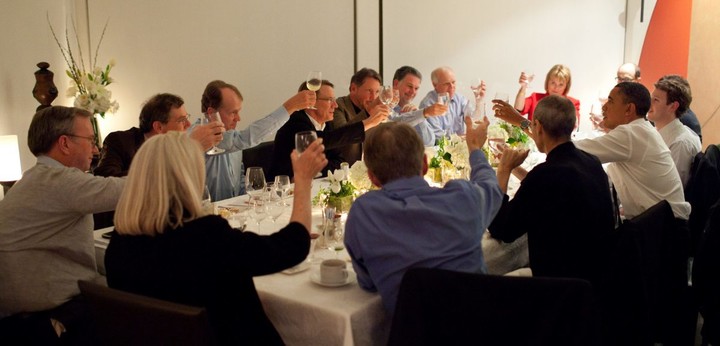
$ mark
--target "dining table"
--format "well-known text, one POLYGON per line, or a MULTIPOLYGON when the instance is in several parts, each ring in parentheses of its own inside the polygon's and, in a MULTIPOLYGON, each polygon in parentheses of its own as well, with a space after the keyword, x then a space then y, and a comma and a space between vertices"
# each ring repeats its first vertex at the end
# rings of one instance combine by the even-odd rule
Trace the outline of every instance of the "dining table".
MULTIPOLYGON (((254 277, 254 283, 266 314, 287 345, 386 345, 391 323, 386 316, 379 293, 364 291, 356 281, 350 258, 345 249, 334 251, 323 247, 320 238, 312 241, 311 250, 307 260, 294 268, 274 274, 254 277), (348 281, 341 285, 326 285, 317 280, 321 261, 332 258, 345 260, 350 273, 348 281)), ((287 209, 274 221, 267 218, 258 223, 253 219, 249 195, 243 195, 214 203, 221 215, 226 215, 231 226, 264 235, 271 234, 288 224, 291 212, 292 196, 286 198, 287 209), (234 215, 245 213, 241 218, 234 215), (240 224, 246 216, 251 216, 240 224)), ((491 238, 486 231, 481 244, 489 274, 501 275, 529 265, 526 235, 511 243, 503 243, 491 238)), ((104 274, 104 254, 109 241, 104 235, 113 229, 105 228, 95 232, 96 255, 99 273, 104 274)), ((322 207, 316 205, 313 209, 313 232, 321 234, 322 220, 322 207)), ((327 179, 316 179, 313 183, 313 196, 323 186, 328 184, 327 179)))

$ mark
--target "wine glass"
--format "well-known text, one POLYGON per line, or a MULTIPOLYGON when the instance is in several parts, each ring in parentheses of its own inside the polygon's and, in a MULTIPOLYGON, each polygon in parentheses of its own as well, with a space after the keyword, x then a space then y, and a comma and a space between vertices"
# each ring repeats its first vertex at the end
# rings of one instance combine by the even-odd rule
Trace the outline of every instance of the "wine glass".
POLYGON ((265 220, 269 216, 268 209, 268 204, 266 199, 261 195, 257 199, 253 199, 251 203, 253 212, 253 217, 257 224, 259 226, 263 220, 265 220))
MULTIPOLYGON (((206 116, 202 118, 202 124, 208 124, 212 122, 218 122, 220 121, 220 117, 218 112, 214 112, 212 113, 208 113, 204 115, 206 116)), ((209 149, 206 153, 206 154, 211 155, 217 155, 222 153, 226 150, 216 147, 214 144, 213 147, 209 149)))
POLYGON ((259 200, 264 191, 266 186, 266 182, 263 170, 261 167, 250 167, 246 169, 245 183, 247 192, 250 196, 252 200, 259 200))
POLYGON ((204 186, 203 194, 201 202, 201 206, 205 214, 214 214, 214 207, 208 187, 204 186))
POLYGON ((399 99, 400 95, 399 94, 399 90, 397 89, 393 89, 392 91, 393 95, 392 100, 389 105, 391 113, 391 115, 394 115, 395 113, 395 108, 398 104, 400 100, 399 99))
POLYGON ((590 118, 594 130, 601 130, 600 124, 601 124, 604 119, 603 115, 602 114, 602 105, 600 104, 594 103, 591 105, 590 118))
POLYGON ((273 187, 273 191, 270 195, 267 201, 267 211, 273 223, 276 223, 277 219, 283 214, 285 209, 285 205, 280 197, 276 194, 277 187, 273 187))
POLYGON ((391 103, 393 98, 393 90, 392 86, 386 85, 387 86, 383 86, 379 94, 379 98, 382 103, 388 106, 390 106, 391 103))
POLYGON ((526 85, 526 87, 529 87, 532 82, 533 82, 535 75, 534 73, 529 71, 530 70, 525 70, 521 72, 521 81, 524 74, 524 78, 525 76, 524 82, 526 85))
POLYGON ((344 248, 344 229, 343 225, 342 220, 339 215, 335 215, 332 227, 328 227, 325 234, 326 248, 330 250, 335 252, 335 257, 337 258, 339 254, 344 248))
POLYGON ((315 131, 303 131, 295 134, 295 139, 296 149, 299 156, 303 151, 312 143, 317 139, 317 135, 315 131))
POLYGON ((473 95, 473 97, 476 101, 480 101, 482 99, 480 94, 481 90, 482 80, 478 78, 470 81, 469 85, 473 95))
POLYGON ((509 97, 508 93, 502 92, 497 92, 495 95, 495 99, 501 100, 509 103, 509 97))
POLYGON ((291 187, 290 184, 290 179, 288 175, 279 175, 277 176, 276 176, 274 181, 274 185, 277 191, 279 192, 280 198, 284 200, 287 196, 288 192, 289 192, 291 187))
MULTIPOLYGON (((319 90, 321 88, 322 84, 322 73, 319 71, 310 71, 307 78, 306 83, 306 87, 310 90, 315 92, 319 90)), ((309 109, 316 109, 315 106, 310 106, 309 109)))

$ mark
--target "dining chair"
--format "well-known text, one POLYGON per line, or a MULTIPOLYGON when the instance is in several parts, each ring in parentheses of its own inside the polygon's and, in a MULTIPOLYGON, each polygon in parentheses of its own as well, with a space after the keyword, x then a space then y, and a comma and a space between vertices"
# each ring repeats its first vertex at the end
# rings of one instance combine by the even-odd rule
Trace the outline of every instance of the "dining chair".
POLYGON ((245 170, 249 167, 262 167, 266 176, 266 180, 270 182, 274 180, 274 176, 271 176, 271 167, 273 159, 274 147, 274 141, 262 142, 256 146, 249 148, 243 150, 242 155, 243 153, 242 159, 245 170))
POLYGON ((717 145, 709 145, 706 150, 705 153, 701 152, 696 155, 692 163, 689 179, 685 188, 685 198, 691 205, 691 212, 688 224, 690 232, 690 236, 691 256, 694 256, 698 246, 708 218, 711 206, 720 198, 720 147, 717 145))
POLYGON ((711 212, 698 248, 693 269, 693 284, 695 291, 700 313, 702 314, 704 321, 701 334, 702 334, 704 344, 709 344, 716 345, 720 344, 720 198, 711 209, 711 212))
POLYGON ((689 236, 685 223, 675 218, 669 203, 664 199, 631 220, 627 220, 613 233, 606 246, 610 254, 606 268, 606 276, 600 291, 603 320, 603 335, 609 340, 608 344, 622 344, 643 345, 657 343, 669 345, 684 345, 694 337, 697 313, 693 306, 691 290, 688 285, 688 270, 689 236))
POLYGON ((99 344, 106 345, 210 345, 214 344, 214 337, 209 324, 206 309, 166 301, 113 289, 96 283, 80 280, 78 284, 82 295, 88 300, 96 334, 99 344))
POLYGON ((407 271, 402 280, 389 338, 390 345, 599 345, 599 322, 592 289, 588 281, 577 279, 537 277, 511 277, 458 272, 440 269, 416 268, 407 271))

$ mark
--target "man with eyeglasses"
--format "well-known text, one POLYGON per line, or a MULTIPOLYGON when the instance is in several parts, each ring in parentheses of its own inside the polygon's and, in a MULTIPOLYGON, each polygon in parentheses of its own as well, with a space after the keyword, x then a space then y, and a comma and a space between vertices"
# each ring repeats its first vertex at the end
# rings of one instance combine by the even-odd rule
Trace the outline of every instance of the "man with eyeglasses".
MULTIPOLYGON (((618 68, 616 79, 617 83, 624 82, 633 82, 640 83, 641 79, 641 71, 638 65, 631 63, 625 63, 618 68)), ((701 126, 695 113, 688 107, 679 118, 680 122, 694 131, 702 141, 701 126)))
MULTIPOLYGON (((135 154, 142 144, 153 135, 165 133, 169 131, 187 131, 191 124, 190 116, 185 109, 183 99, 176 95, 165 93, 155 95, 144 104, 139 117, 139 128, 134 127, 124 131, 116 131, 111 133, 105 138, 100 161, 94 171, 94 175, 122 177, 127 175, 130 165, 135 154)), ((222 140, 223 125, 217 121, 209 124, 195 127, 189 135, 200 142, 204 149, 209 149, 213 144, 222 140)))
POLYGON ((269 136, 284 124, 294 112, 312 106, 315 102, 315 93, 308 91, 301 91, 291 97, 273 112, 263 118, 252 123, 244 130, 237 129, 243 102, 243 98, 238 88, 233 85, 220 80, 211 81, 206 87, 201 98, 201 110, 205 114, 218 112, 226 130, 221 141, 217 146, 226 151, 218 155, 206 155, 206 183, 213 201, 234 197, 245 193, 245 174, 242 159, 242 150, 253 147, 269 139, 269 136))
MULTIPOLYGON (((334 92, 334 85, 327 80, 323 80, 321 87, 318 91, 314 92, 317 96, 317 100, 315 104, 315 109, 307 109, 295 112, 287 122, 276 132, 273 162, 271 170, 272 175, 287 175, 293 178, 293 172, 290 158, 290 154, 295 147, 295 134, 304 131, 316 131, 318 138, 323 138, 328 164, 322 171, 325 176, 328 170, 337 170, 345 159, 337 149, 352 144, 359 144, 364 140, 366 131, 374 127, 387 118, 387 112, 379 112, 366 119, 348 124, 339 128, 329 128, 326 123, 333 121, 338 105, 334 92)), ((299 91, 308 90, 306 83, 301 83, 299 91)))
POLYGON ((37 158, 37 164, 25 172, 22 177, 8 192, 0 203, 0 304, 0 333, 7 344, 90 344, 91 331, 87 327, 88 315, 84 300, 79 299, 78 280, 92 280, 98 277, 93 235, 93 213, 108 211, 114 209, 124 185, 124 179, 97 177, 87 173, 94 155, 98 153, 89 112, 78 108, 52 106, 37 112, 32 119, 28 132, 28 147, 37 158))

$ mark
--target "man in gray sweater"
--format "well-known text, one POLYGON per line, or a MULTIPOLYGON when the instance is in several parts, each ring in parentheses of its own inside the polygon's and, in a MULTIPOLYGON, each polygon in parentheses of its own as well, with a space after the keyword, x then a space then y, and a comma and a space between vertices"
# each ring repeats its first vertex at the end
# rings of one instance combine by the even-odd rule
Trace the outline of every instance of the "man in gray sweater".
POLYGON ((124 179, 98 177, 88 174, 93 154, 98 154, 89 112, 76 108, 56 106, 41 110, 34 115, 28 133, 28 146, 37 159, 37 164, 26 172, 0 202, 0 303, 0 330, 21 336, 24 344, 47 344, 66 339, 76 345, 76 337, 86 338, 88 334, 82 332, 86 316, 84 305, 78 298, 77 280, 92 280, 98 275, 94 247, 92 214, 114 209, 124 185, 124 179))

